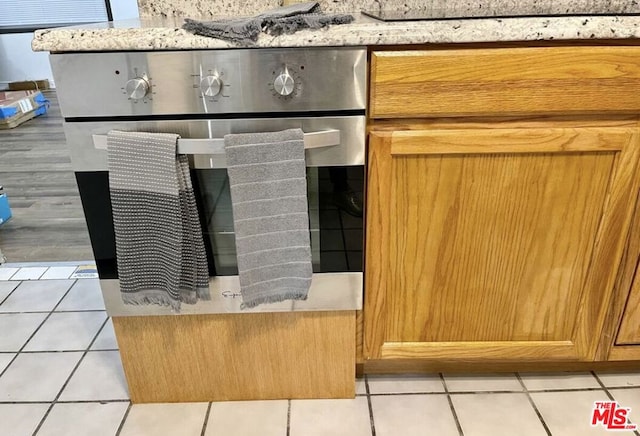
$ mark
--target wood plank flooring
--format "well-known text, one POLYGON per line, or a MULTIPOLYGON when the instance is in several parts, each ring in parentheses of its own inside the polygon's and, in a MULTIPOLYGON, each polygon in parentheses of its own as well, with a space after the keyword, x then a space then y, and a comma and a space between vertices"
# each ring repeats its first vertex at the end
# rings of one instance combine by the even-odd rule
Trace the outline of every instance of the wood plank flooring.
POLYGON ((14 129, 0 130, 0 185, 4 185, 14 217, 0 227, 0 247, 8 262, 93 260, 87 229, 62 127, 62 119, 55 91, 45 91, 44 96, 52 102, 47 114, 28 121, 14 129))

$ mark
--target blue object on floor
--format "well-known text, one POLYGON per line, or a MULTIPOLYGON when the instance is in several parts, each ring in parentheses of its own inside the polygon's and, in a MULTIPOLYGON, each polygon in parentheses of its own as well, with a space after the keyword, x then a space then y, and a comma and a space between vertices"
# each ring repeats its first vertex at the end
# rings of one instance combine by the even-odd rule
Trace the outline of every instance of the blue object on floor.
POLYGON ((8 199, 6 194, 0 194, 0 225, 1 225, 12 217, 11 208, 10 210, 8 199))
MULTIPOLYGON (((28 103, 31 110, 35 112, 35 117, 46 113, 49 105, 49 99, 48 101, 40 91, 30 94, 25 94, 20 100, 30 99, 32 103, 28 103)), ((27 109, 21 109, 21 107, 14 106, 16 99, 11 106, 0 106, 0 119, 10 118, 22 113, 27 109)), ((21 91, 13 91, 17 93, 21 91)), ((1 96, 0 100, 2 100, 1 96)))
POLYGON ((36 116, 39 116, 46 113, 49 106, 49 100, 44 97, 41 93, 39 93, 34 97, 34 101, 40 105, 34 110, 36 116))

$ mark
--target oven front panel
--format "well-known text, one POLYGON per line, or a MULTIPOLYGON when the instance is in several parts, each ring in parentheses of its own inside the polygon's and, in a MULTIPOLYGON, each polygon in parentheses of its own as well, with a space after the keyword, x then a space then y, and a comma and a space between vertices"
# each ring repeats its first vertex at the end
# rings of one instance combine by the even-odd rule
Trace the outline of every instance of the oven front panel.
MULTIPOLYGON (((341 199, 344 195, 354 195, 362 201, 364 186, 364 166, 347 167, 315 167, 307 169, 307 191, 313 273, 344 272, 362 272, 364 226, 363 217, 354 215, 352 211, 345 211, 341 199)), ((203 232, 211 276, 233 276, 238 274, 231 198, 227 173, 225 169, 191 170, 203 232)), ((108 181, 108 171, 93 172, 77 172, 76 176, 100 279, 117 279, 115 240, 108 181)))
MULTIPOLYGON (((362 310, 362 301, 363 277, 361 273, 325 273, 314 274, 307 300, 288 300, 277 303, 260 305, 250 309, 241 309, 241 297, 239 280, 238 276, 229 276, 211 277, 209 281, 211 300, 202 300, 193 305, 182 304, 180 314, 184 315, 199 314, 233 314, 259 312, 324 311, 347 310, 362 310)), ((118 279, 101 279, 100 283, 107 313, 111 316, 175 315, 168 306, 142 305, 125 305, 122 301, 118 279)))
MULTIPOLYGON (((314 167, 349 166, 364 165, 365 159, 365 141, 366 119, 362 116, 292 117, 284 117, 241 119, 171 120, 121 121, 94 121, 72 122, 66 121, 63 125, 74 171, 107 171, 107 150, 95 148, 93 135, 105 135, 111 130, 136 131, 158 133, 175 133, 183 138, 198 139, 207 139, 222 138, 229 133, 257 133, 299 128, 306 133, 333 130, 340 131, 340 144, 333 146, 306 150, 305 158, 307 166, 314 167)), ((191 156, 192 167, 197 169, 226 168, 226 160, 223 154, 200 154, 191 156)))
MULTIPOLYGON (((350 191, 363 202, 364 188, 364 144, 365 120, 363 116, 230 120, 125 121, 103 122, 65 122, 65 128, 97 266, 108 312, 113 316, 158 315, 171 313, 166 307, 125 306, 120 298, 106 156, 106 150, 96 149, 92 135, 104 135, 112 129, 122 130, 179 133, 183 138, 198 139, 219 138, 228 133, 256 132, 300 127, 305 132, 340 131, 340 144, 306 150, 307 172, 307 192, 314 277, 307 301, 259 306, 256 311, 268 312, 298 310, 356 310, 362 306, 363 237, 364 233, 363 218, 345 208, 341 196, 350 191)), ((192 177, 208 258, 213 299, 184 309, 182 313, 240 313, 240 296, 230 193, 224 155, 190 155, 192 177)))
MULTIPOLYGON (((314 274, 308 300, 304 301, 291 301, 259 306, 252 311, 263 312, 326 310, 357 310, 362 307, 363 255, 363 217, 348 214, 340 208, 335 196, 343 194, 335 186, 347 186, 362 200, 364 185, 364 167, 360 166, 307 168, 307 179, 312 261, 314 274)), ((234 228, 228 179, 225 169, 191 170, 207 254, 210 276, 211 300, 183 306, 182 313, 242 313, 248 311, 240 309, 241 300, 236 256, 234 228)), ((130 316, 171 314, 170 308, 158 306, 126 306, 120 297, 114 232, 107 171, 92 172, 77 172, 76 177, 82 201, 107 310, 111 316, 130 316)))
POLYGON ((361 47, 311 48, 214 50, 51 54, 50 59, 64 118, 205 114, 274 113, 317 111, 364 110, 366 101, 366 66, 367 50, 361 47), (284 79, 289 86, 283 96, 280 86, 284 79))

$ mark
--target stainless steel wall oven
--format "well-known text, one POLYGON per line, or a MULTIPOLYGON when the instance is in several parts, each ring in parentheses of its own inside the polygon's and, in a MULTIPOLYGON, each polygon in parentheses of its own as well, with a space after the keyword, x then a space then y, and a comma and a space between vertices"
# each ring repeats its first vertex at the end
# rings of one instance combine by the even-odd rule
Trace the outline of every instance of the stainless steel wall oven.
POLYGON ((193 179, 208 257, 212 300, 183 306, 182 313, 240 313, 240 297, 230 193, 222 137, 229 133, 264 132, 300 127, 305 133, 309 214, 314 277, 308 300, 264 305, 250 310, 261 311, 321 310, 351 310, 360 308, 362 303, 363 232, 362 201, 364 187, 366 72, 366 50, 361 48, 320 49, 248 49, 207 51, 52 54, 51 59, 65 122, 65 129, 107 308, 112 316, 168 314, 170 309, 157 306, 126 306, 120 299, 107 167, 106 133, 111 130, 179 133, 178 152, 189 155, 193 179))

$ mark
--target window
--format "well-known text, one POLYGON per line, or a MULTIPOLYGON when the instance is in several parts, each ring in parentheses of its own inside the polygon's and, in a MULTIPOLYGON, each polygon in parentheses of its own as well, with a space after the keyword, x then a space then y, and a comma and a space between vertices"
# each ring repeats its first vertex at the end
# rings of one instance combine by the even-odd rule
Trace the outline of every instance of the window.
POLYGON ((108 1, 102 0, 0 0, 0 32, 7 31, 29 31, 39 28, 51 27, 92 22, 109 21, 110 15, 108 1))

